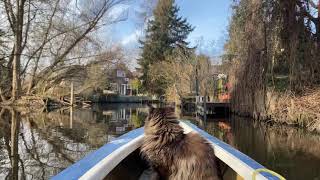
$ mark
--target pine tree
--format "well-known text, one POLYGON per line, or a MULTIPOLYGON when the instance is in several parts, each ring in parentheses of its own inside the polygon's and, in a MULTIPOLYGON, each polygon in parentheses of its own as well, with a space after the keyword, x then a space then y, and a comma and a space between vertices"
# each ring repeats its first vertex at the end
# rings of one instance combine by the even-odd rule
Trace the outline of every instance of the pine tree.
POLYGON ((156 87, 164 87, 166 83, 162 81, 155 84, 150 83, 149 73, 150 66, 156 63, 161 62, 166 60, 166 57, 172 55, 175 49, 179 48, 183 50, 183 52, 188 53, 190 49, 186 40, 190 32, 192 32, 194 28, 189 24, 185 18, 178 16, 179 8, 175 4, 175 0, 159 0, 157 5, 153 13, 153 19, 149 21, 147 27, 145 40, 141 42, 142 46, 142 51, 141 58, 137 60, 141 68, 140 70, 143 74, 142 79, 144 88, 153 93, 160 95, 164 91, 158 90, 152 90, 156 87))

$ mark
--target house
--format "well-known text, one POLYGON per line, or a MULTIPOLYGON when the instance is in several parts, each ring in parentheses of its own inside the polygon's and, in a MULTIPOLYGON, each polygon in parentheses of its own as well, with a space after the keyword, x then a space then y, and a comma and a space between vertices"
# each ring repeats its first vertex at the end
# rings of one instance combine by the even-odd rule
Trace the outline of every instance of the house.
POLYGON ((132 94, 132 88, 130 84, 130 80, 133 78, 133 74, 132 73, 124 64, 120 64, 113 70, 109 76, 110 86, 111 86, 109 90, 115 94, 129 96, 133 95, 132 94))

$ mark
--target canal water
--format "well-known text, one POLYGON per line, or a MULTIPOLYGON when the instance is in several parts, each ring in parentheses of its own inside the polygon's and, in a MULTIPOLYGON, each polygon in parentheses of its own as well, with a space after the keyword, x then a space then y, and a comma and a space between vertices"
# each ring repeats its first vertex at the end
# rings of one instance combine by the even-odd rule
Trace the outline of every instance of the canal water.
MULTIPOLYGON (((21 110, 17 111, 9 108, 0 108, 0 179, 48 179, 82 158, 89 153, 97 149, 109 141, 135 128, 143 126, 143 122, 148 112, 147 106, 138 104, 113 104, 115 105, 94 106, 89 109, 62 109, 49 112, 40 111, 28 113, 21 110)), ((219 119, 203 121, 188 117, 183 117, 190 120, 211 134, 228 143, 254 159, 263 165, 283 175, 288 179, 303 179, 320 180, 320 135, 307 132, 299 129, 286 127, 276 127, 268 126, 262 123, 234 117, 227 119, 219 119)))

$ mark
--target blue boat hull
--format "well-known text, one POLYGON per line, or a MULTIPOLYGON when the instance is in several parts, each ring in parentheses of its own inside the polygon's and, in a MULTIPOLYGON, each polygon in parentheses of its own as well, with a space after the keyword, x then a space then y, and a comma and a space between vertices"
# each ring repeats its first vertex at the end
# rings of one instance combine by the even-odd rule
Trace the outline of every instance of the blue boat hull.
MULTIPOLYGON (((85 157, 81 160, 72 165, 51 179, 56 180, 90 179, 104 179, 119 163, 133 152, 139 149, 143 140, 144 132, 143 128, 139 128, 131 131, 108 143, 99 149, 85 157)), ((181 121, 180 125, 185 129, 185 133, 194 132, 198 133, 210 142, 215 151, 216 158, 217 157, 235 171, 239 175, 245 179, 252 179, 253 175, 256 174, 256 179, 278 179, 280 178, 272 173, 263 172, 259 173, 256 172, 266 168, 249 157, 227 144, 214 137, 190 123, 186 121, 181 121)))

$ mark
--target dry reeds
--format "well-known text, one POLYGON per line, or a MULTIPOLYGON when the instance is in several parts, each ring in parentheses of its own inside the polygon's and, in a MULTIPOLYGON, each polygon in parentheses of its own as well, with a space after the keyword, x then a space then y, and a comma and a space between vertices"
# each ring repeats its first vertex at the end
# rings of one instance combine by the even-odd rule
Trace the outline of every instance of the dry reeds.
POLYGON ((268 96, 270 102, 268 112, 271 116, 274 121, 291 125, 295 125, 305 127, 309 129, 307 130, 314 131, 320 131, 320 88, 315 89, 307 89, 303 95, 297 96, 293 94, 287 92, 281 94, 277 93, 272 96, 268 96))

